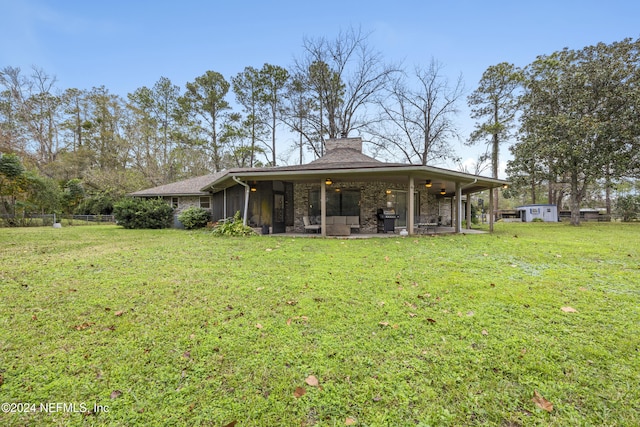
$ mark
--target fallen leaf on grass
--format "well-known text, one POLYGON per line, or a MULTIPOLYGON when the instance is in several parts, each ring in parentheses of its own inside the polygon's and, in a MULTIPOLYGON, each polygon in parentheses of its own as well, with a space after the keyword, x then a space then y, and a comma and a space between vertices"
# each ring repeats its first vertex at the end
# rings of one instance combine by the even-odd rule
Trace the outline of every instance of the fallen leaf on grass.
POLYGON ((118 390, 115 390, 111 392, 110 397, 111 399, 115 399, 119 397, 123 394, 122 391, 118 390))
POLYGON ((183 357, 186 359, 191 359, 190 351, 186 351, 183 353, 183 357))
POLYGON ((116 317, 117 316, 119 317, 122 316, 124 313, 124 311, 118 311, 114 313, 116 317))
POLYGON ((270 252, 274 250, 271 248, 266 248, 265 250, 266 252, 270 252))
POLYGON ((291 306, 295 306, 297 303, 297 301, 293 300, 289 300, 291 301, 287 301, 286 304, 291 306))
POLYGON ((319 380, 313 375, 309 375, 305 380, 306 384, 313 387, 318 387, 319 384, 319 380))
POLYGON ((379 322, 379 325, 385 327, 389 326, 389 322, 381 322, 383 321, 379 322))
POLYGON ((38 320, 37 316, 34 314, 32 316, 32 320, 34 321, 38 320))
POLYGON ((430 323, 436 323, 436 320, 431 318, 427 318, 426 320, 430 323))
POLYGON ((306 389, 305 389, 301 387, 296 387, 295 391, 294 392, 294 396, 295 398, 299 398, 306 394, 306 389))
POLYGON ((93 324, 94 326, 94 322, 84 322, 84 323, 74 326, 74 330, 75 329, 79 331, 84 330, 91 327, 93 324))
POLYGON ((224 427, 234 427, 237 423, 239 421, 235 420, 223 426, 224 427))
POLYGON ((345 425, 349 426, 354 425, 355 425, 357 421, 354 419, 350 417, 347 417, 345 420, 345 425))
POLYGON ((262 329, 263 327, 264 326, 259 323, 258 323, 254 326, 258 329, 262 329))
POLYGON ((302 321, 302 323, 306 324, 307 323, 309 319, 308 316, 295 316, 291 318, 288 318, 286 323, 289 327, 295 320, 296 322, 297 323, 301 323, 296 321, 298 321, 298 320, 302 321))
POLYGON ((483 329, 481 332, 482 335, 484 336, 488 336, 489 333, 488 332, 486 329, 483 329))
POLYGON ((415 313, 409 313, 409 315, 408 313, 409 317, 413 318, 414 317, 418 315, 415 313))
POLYGON ((561 307, 561 310, 566 313, 576 313, 577 311, 577 310, 571 307, 567 306, 565 307, 561 307))
POLYGON ((553 404, 549 401, 544 398, 537 390, 534 390, 534 396, 532 400, 538 407, 548 412, 552 412, 553 408, 553 404))

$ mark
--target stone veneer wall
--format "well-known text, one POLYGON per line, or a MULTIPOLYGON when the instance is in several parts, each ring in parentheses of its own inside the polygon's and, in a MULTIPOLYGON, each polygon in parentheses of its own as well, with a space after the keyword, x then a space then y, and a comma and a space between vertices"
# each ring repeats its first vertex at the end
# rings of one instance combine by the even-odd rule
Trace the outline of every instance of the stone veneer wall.
MULTIPOLYGON (((377 209, 386 207, 388 197, 385 190, 407 191, 407 186, 382 182, 336 182, 329 188, 354 189, 360 189, 361 194, 360 201, 360 233, 377 233, 377 209)), ((444 224, 451 223, 451 206, 450 199, 440 199, 433 195, 427 194, 426 189, 416 185, 416 190, 419 194, 419 214, 434 218, 441 217, 444 224)), ((304 232, 303 216, 309 216, 309 190, 320 190, 320 183, 315 184, 294 184, 294 227, 288 227, 287 232, 304 232)))

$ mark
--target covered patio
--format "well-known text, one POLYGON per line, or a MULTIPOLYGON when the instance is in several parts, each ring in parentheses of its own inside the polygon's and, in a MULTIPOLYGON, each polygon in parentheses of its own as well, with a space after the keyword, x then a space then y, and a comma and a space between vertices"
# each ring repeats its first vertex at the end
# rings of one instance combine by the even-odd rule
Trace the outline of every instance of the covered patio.
MULTIPOLYGON (((213 219, 230 217, 237 211, 242 212, 244 224, 265 230, 272 234, 283 233, 301 235, 311 234, 304 228, 307 224, 316 226, 319 236, 337 235, 352 236, 378 234, 397 233, 404 229, 410 235, 419 233, 425 225, 433 227, 436 233, 446 232, 463 233, 462 222, 465 217, 467 225, 471 224, 471 209, 463 209, 470 194, 506 185, 506 181, 429 166, 380 162, 362 153, 362 142, 360 138, 346 138, 326 141, 326 155, 308 164, 270 168, 232 169, 224 172, 200 190, 213 194, 213 219), (357 223, 336 227, 333 221, 344 217, 357 218, 357 223), (393 226, 381 228, 382 214, 395 217, 393 226)), ((489 197, 489 210, 493 209, 489 197)))

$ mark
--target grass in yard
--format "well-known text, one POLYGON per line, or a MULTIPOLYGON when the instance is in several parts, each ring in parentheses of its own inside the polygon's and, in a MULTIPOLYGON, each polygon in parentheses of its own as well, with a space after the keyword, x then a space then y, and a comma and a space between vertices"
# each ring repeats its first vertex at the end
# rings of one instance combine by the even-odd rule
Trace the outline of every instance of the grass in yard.
POLYGON ((172 230, 129 230, 108 226, 0 230, 0 403, 8 403, 0 414, 1 425, 115 425, 298 426, 432 426, 493 425, 499 426, 640 425, 640 224, 586 224, 578 228, 562 224, 497 224, 495 234, 353 240, 277 237, 217 238, 207 233, 172 230))

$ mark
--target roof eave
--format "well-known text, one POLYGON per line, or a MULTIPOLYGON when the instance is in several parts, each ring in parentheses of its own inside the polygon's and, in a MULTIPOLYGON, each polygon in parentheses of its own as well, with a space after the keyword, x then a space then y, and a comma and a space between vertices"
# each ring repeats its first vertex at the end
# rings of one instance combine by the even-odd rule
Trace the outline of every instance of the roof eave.
MULTIPOLYGON (((478 183, 478 187, 482 186, 492 188, 499 187, 510 183, 504 180, 468 174, 461 172, 447 170, 430 166, 418 165, 389 165, 385 166, 379 166, 340 168, 326 168, 294 170, 268 170, 254 171, 250 170, 230 171, 215 181, 202 188, 201 191, 208 191, 221 190, 237 184, 231 179, 235 177, 243 180, 290 180, 296 177, 302 179, 323 178, 338 176, 370 177, 390 175, 423 174, 436 179, 442 179, 458 181, 464 184, 478 183)), ((467 188, 464 193, 473 193, 472 188, 467 188)))

